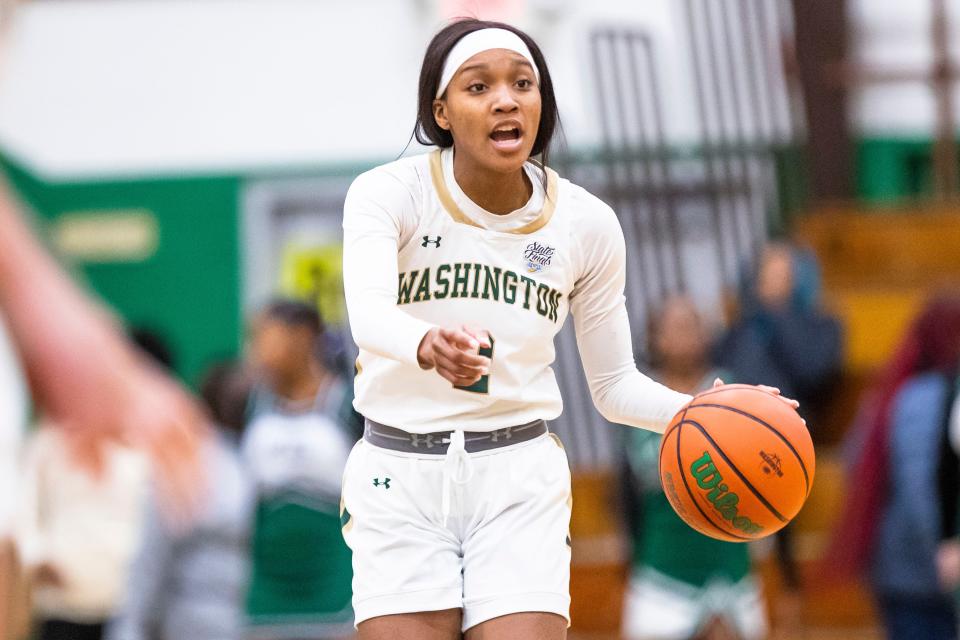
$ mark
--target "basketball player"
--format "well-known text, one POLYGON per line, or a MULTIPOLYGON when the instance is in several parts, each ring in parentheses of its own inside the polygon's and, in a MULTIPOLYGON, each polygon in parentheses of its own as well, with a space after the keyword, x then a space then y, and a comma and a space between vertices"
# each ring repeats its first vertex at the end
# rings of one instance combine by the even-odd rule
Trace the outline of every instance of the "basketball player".
POLYGON ((570 477, 565 452, 543 422, 560 415, 562 404, 553 371, 554 337, 572 313, 583 365, 595 405, 607 420, 661 432, 689 397, 654 382, 636 369, 624 299, 625 245, 617 217, 605 203, 530 158, 545 158, 559 117, 550 75, 540 50, 530 37, 509 25, 469 19, 446 26, 430 42, 421 69, 416 136, 439 150, 385 165, 357 177, 348 194, 344 214, 344 282, 352 331, 359 348, 355 407, 367 418, 364 439, 353 449, 345 471, 342 515, 344 536, 354 552, 354 610, 361 640, 416 638, 422 640, 505 638, 564 638, 569 619, 570 477))

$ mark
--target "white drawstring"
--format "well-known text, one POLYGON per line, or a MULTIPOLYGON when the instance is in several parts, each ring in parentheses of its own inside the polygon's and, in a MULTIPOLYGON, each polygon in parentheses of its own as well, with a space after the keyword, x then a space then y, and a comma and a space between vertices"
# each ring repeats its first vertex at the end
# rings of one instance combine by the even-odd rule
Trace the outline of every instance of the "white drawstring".
POLYGON ((443 462, 442 510, 443 526, 446 526, 450 512, 451 488, 452 482, 461 485, 470 481, 474 472, 473 462, 465 448, 465 436, 463 430, 456 430, 451 433, 448 449, 443 462))

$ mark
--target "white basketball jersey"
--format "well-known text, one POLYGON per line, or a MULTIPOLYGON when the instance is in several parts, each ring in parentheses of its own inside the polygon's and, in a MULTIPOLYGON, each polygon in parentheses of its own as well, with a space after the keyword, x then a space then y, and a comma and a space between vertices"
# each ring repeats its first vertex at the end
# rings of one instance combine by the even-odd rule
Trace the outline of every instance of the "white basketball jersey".
MULTIPOLYGON (((625 367, 635 374, 623 299, 623 236, 614 212, 597 198, 547 169, 546 192, 537 182, 543 174, 529 163, 527 170, 535 184, 534 202, 543 202, 534 210, 494 217, 496 228, 477 220, 479 207, 467 214, 451 194, 452 157, 436 152, 383 165, 361 176, 353 183, 345 207, 344 276, 352 329, 359 345, 355 408, 369 419, 416 433, 453 429, 485 431, 559 416, 563 405, 552 367, 555 357, 554 339, 573 306, 577 319, 578 340, 592 331, 593 343, 618 352, 615 367, 599 365, 586 373, 621 375, 625 367), (423 370, 415 363, 416 348, 430 326, 455 327, 462 325, 489 331, 493 344, 489 374, 468 389, 456 388, 432 370, 423 370), (392 245, 396 261, 392 309, 386 296, 386 281, 378 289, 376 275, 366 271, 392 269, 392 256, 367 256, 363 253, 390 253, 392 245), (607 340, 601 334, 610 318, 616 319, 607 340), (392 234, 396 244, 375 242, 392 234), (366 303, 378 296, 385 302, 379 306, 366 303)), ((683 395, 674 394, 668 402, 673 410, 683 395)), ((588 356, 581 341, 581 353, 586 365, 588 356)))

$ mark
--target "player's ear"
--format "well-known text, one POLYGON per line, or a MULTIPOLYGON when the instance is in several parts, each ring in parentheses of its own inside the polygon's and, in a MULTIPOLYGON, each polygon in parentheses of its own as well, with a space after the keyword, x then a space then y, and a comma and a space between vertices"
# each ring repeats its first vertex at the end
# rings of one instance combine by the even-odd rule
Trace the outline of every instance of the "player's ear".
POLYGON ((433 113, 435 121, 440 128, 449 131, 450 129, 450 124, 445 113, 445 101, 441 99, 437 99, 433 101, 433 113))

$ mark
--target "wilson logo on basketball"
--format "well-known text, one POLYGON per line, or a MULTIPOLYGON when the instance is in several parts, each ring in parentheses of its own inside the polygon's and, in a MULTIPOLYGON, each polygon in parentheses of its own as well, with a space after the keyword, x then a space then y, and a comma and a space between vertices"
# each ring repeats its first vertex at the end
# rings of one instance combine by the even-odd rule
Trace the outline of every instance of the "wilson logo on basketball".
POLYGON ((774 454, 769 454, 766 452, 761 450, 759 454, 764 463, 762 467, 763 472, 768 475, 772 473, 781 478, 784 477, 780 456, 774 454))
POLYGON ((708 452, 704 452, 703 456, 693 462, 690 467, 690 472, 701 489, 708 492, 706 496, 723 518, 731 522, 734 527, 747 534, 754 535, 762 531, 762 526, 752 522, 749 518, 738 513, 737 505, 740 500, 737 494, 729 491, 721 475, 708 452))

